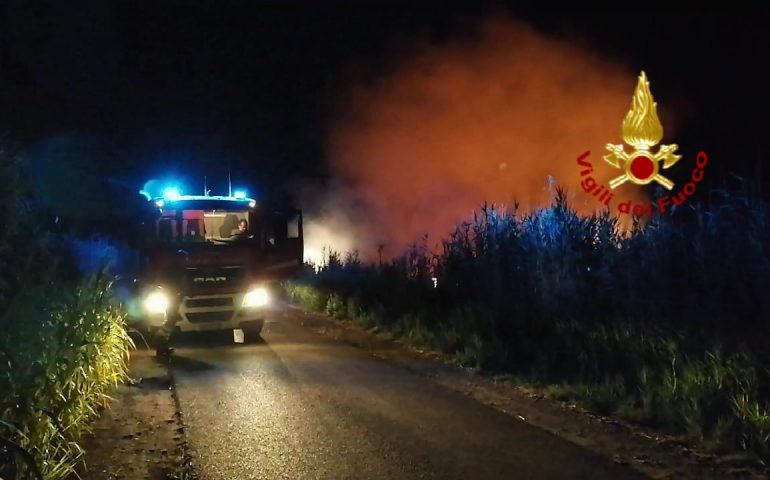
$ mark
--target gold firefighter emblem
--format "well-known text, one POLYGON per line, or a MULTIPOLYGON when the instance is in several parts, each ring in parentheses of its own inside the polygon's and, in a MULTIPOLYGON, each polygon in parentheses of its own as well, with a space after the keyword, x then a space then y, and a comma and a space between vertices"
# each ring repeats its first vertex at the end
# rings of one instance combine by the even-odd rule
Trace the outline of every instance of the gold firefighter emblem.
POLYGON ((641 71, 632 101, 631 107, 622 124, 622 137, 625 143, 634 148, 630 153, 626 152, 623 144, 607 144, 606 148, 610 152, 602 158, 616 168, 624 169, 624 174, 610 181, 609 186, 614 189, 627 181, 640 185, 645 185, 655 181, 670 191, 675 183, 659 173, 663 161, 662 168, 667 169, 676 163, 682 156, 674 154, 678 148, 677 144, 661 145, 654 154, 650 149, 660 142, 663 136, 663 129, 656 112, 656 104, 653 99, 645 72, 641 71))

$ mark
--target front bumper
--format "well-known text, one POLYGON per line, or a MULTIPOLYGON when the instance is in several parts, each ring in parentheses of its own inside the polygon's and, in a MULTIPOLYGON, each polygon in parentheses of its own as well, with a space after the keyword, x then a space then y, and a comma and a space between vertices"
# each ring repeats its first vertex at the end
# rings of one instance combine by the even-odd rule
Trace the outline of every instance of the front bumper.
POLYGON ((193 332, 237 329, 260 330, 265 320, 273 317, 277 311, 276 307, 272 300, 267 306, 245 308, 241 307, 245 293, 229 294, 205 295, 181 298, 177 305, 173 306, 167 314, 155 314, 149 315, 148 322, 151 329, 162 327, 168 315, 168 326, 180 332, 193 332))

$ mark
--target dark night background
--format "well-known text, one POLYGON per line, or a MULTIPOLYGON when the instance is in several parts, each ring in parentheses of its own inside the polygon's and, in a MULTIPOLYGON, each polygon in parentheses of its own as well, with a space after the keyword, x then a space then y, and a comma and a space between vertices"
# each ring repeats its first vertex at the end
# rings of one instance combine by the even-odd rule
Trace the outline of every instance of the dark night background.
MULTIPOLYGON (((324 179, 329 175, 324 159, 325 128, 349 76, 374 76, 385 64, 395 45, 418 36, 437 42, 461 34, 480 17, 502 9, 552 35, 578 37, 608 57, 648 71, 656 96, 677 96, 696 113, 683 119, 678 134, 679 144, 697 144, 711 154, 710 178, 727 178, 729 173, 766 180, 770 175, 761 165, 767 151, 768 111, 768 10, 668 10, 595 12, 584 9, 509 5, 503 2, 268 2, 246 1, 187 2, 94 2, 90 3, 5 1, 0 24, 0 125, 4 146, 25 157, 38 179, 55 189, 81 189, 103 178, 134 196, 146 178, 182 175, 188 190, 202 191, 202 176, 207 175, 216 191, 225 187, 227 162, 232 164, 233 176, 259 196, 279 193, 286 182, 297 177, 324 179)), ((94 185, 94 195, 109 191, 94 185)))

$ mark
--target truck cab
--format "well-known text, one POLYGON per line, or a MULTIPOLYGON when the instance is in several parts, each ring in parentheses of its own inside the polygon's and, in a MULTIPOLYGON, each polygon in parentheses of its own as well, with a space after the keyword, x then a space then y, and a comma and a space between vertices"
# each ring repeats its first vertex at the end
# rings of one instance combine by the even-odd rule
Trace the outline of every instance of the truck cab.
POLYGON ((139 278, 142 322, 151 333, 163 330, 184 332, 241 329, 249 336, 259 336, 264 322, 277 312, 276 300, 280 283, 289 278, 301 267, 303 256, 302 211, 290 208, 278 209, 258 204, 256 200, 243 196, 208 196, 174 195, 149 199, 151 214, 142 222, 139 278))

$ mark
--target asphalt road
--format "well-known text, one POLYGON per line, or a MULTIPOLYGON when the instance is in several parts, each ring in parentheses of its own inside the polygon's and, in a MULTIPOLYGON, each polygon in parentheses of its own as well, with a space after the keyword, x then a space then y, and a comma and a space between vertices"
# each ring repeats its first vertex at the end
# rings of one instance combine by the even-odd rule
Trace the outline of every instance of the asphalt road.
POLYGON ((262 342, 248 345, 230 345, 224 337, 200 344, 200 340, 177 347, 173 368, 192 451, 203 480, 286 479, 610 479, 642 478, 639 474, 451 390, 369 355, 366 351, 336 342, 301 325, 299 312, 287 309, 282 320, 265 325, 262 342))

